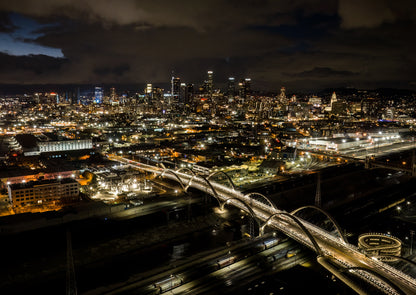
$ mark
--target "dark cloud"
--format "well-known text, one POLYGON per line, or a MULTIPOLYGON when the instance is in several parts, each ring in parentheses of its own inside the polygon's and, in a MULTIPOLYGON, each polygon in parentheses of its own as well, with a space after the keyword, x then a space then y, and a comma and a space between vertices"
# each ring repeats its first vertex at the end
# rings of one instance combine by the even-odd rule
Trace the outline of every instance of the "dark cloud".
POLYGON ((414 1, 410 0, 397 0, 393 1, 387 0, 339 0, 339 14, 342 19, 342 27, 350 29, 355 28, 370 28, 379 26, 386 23, 393 23, 397 21, 409 20, 416 21, 416 7, 414 1))
POLYGON ((162 83, 168 81, 172 71, 186 82, 202 82, 206 77, 206 70, 214 70, 216 82, 226 81, 227 76, 252 77, 253 88, 279 89, 282 85, 298 89, 315 89, 325 87, 354 86, 367 88, 380 86, 416 88, 412 78, 416 76, 415 40, 416 28, 416 5, 409 1, 399 0, 393 2, 385 0, 315 0, 291 1, 277 0, 229 1, 217 0, 206 1, 118 0, 101 1, 97 0, 20 0, 0 3, 0 10, 4 25, 0 21, 0 30, 13 30, 13 23, 7 20, 9 12, 18 13, 48 26, 39 27, 36 39, 26 40, 48 48, 61 49, 65 58, 57 59, 44 56, 28 56, 17 58, 2 54, 1 59, 7 66, 0 69, 1 83, 101 83, 162 83))
POLYGON ((328 67, 316 67, 311 70, 305 71, 298 73, 294 74, 290 74, 290 76, 296 77, 307 78, 328 78, 330 79, 336 77, 350 77, 355 75, 357 74, 350 71, 344 71, 334 70, 328 67))
POLYGON ((0 76, 0 80, 2 84, 8 83, 13 84, 17 82, 22 84, 39 83, 45 78, 48 79, 52 79, 54 75, 59 74, 61 70, 68 61, 68 60, 60 58, 55 58, 43 55, 19 56, 11 56, 0 52, 0 61, 1 67, 0 76))
POLYGON ((16 28, 16 26, 14 26, 8 14, 8 13, 0 11, 0 32, 7 33, 13 32, 16 28))
POLYGON ((93 70, 93 72, 99 76, 107 76, 109 75, 122 76, 127 72, 130 70, 130 66, 127 64, 122 64, 112 67, 108 67, 106 66, 102 67, 98 67, 93 70))
POLYGON ((220 0, 203 1, 185 0, 176 1, 154 0, 109 0, 105 1, 95 0, 23 0, 0 3, 0 10, 13 11, 28 15, 47 18, 64 16, 68 18, 91 23, 101 23, 107 25, 115 24, 119 25, 142 24, 149 24, 155 26, 191 27, 201 31, 220 28, 225 29, 250 24, 256 24, 265 22, 273 24, 282 23, 279 19, 272 18, 272 16, 282 16, 287 20, 290 13, 299 8, 312 14, 317 12, 334 13, 336 9, 336 0, 318 0, 314 1, 304 0, 295 2, 282 0, 251 0, 247 1, 233 0, 224 1, 220 0))

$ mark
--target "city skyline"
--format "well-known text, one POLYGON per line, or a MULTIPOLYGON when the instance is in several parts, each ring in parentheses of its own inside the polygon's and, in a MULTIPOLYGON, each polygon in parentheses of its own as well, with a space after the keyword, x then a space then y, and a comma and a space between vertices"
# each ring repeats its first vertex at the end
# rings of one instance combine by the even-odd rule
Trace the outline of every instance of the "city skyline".
POLYGON ((416 256, 414 239, 416 223, 416 54, 416 4, 407 0, 226 0, 195 1, 131 0, 21 0, 0 2, 0 229, 2 260, 0 288, 2 294, 96 294, 328 294, 416 294, 416 256))
POLYGON ((298 91, 315 90, 333 87, 376 88, 383 87, 415 89, 415 61, 413 55, 416 45, 412 37, 416 29, 416 6, 409 1, 321 1, 300 1, 290 4, 283 1, 241 2, 220 2, 198 3, 183 1, 173 3, 165 2, 141 2, 131 1, 98 3, 93 1, 69 2, 64 0, 10 3, 0 3, 0 16, 0 60, 3 66, 0 72, 0 84, 114 84, 169 83, 171 71, 178 73, 183 81, 204 81, 207 69, 214 71, 214 82, 227 81, 228 77, 251 77, 257 89, 276 91, 282 86, 298 91))

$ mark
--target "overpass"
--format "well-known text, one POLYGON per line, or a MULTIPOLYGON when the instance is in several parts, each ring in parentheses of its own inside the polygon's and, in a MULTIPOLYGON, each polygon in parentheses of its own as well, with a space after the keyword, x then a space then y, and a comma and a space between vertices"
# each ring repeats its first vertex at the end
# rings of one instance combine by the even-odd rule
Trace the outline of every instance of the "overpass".
POLYGON ((383 168, 398 171, 404 172, 411 175, 412 177, 416 177, 416 164, 415 147, 413 141, 410 145, 405 145, 404 147, 396 148, 376 153, 367 153, 368 147, 359 152, 359 155, 353 154, 352 156, 347 153, 333 153, 325 151, 310 150, 304 149, 299 149, 300 152, 307 153, 317 158, 335 161, 342 163, 364 163, 366 169, 377 168, 383 168), (409 149, 413 149, 412 161, 410 164, 410 168, 407 168, 403 165, 394 165, 378 162, 375 158, 376 154, 381 155, 385 155, 394 152, 398 152, 409 149))
POLYGON ((313 156, 322 160, 324 159, 338 162, 339 163, 364 163, 364 167, 367 169, 378 168, 382 168, 402 172, 406 173, 412 176, 412 177, 416 177, 416 158, 413 154, 412 163, 410 164, 410 168, 407 168, 402 165, 393 165, 379 162, 375 160, 374 156, 367 156, 369 155, 359 157, 355 157, 343 154, 333 154, 325 152, 319 151, 302 150, 302 152, 308 153, 313 156))
POLYGON ((369 294, 356 280, 358 278, 373 286, 386 294, 416 294, 416 279, 379 260, 375 257, 371 257, 360 251, 356 246, 349 244, 336 222, 322 209, 312 206, 307 206, 290 213, 280 209, 265 196, 258 193, 251 193, 246 195, 235 189, 231 179, 228 178, 229 186, 223 185, 202 176, 180 169, 176 171, 160 167, 156 167, 120 157, 108 157, 111 159, 151 173, 177 181, 185 192, 191 187, 210 194, 218 201, 220 208, 230 205, 237 207, 251 215, 251 228, 258 226, 261 234, 267 226, 278 230, 282 233, 316 252, 318 262, 329 271, 359 294, 369 294), (329 220, 333 223, 337 233, 335 235, 297 216, 296 213, 307 208, 311 208, 319 211, 327 216, 329 220))

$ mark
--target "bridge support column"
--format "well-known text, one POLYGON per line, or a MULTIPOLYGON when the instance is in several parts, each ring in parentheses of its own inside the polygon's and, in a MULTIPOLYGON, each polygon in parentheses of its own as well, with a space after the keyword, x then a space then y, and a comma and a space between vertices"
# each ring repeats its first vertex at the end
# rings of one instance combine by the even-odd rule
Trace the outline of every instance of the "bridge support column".
POLYGON ((170 212, 171 211, 167 210, 165 212, 166 219, 166 223, 169 224, 170 220, 170 212))
POLYGON ((189 223, 191 222, 192 214, 191 201, 191 197, 189 196, 187 207, 187 222, 189 223))
POLYGON ((370 169, 371 167, 371 163, 370 165, 371 158, 370 156, 366 156, 365 161, 365 169, 370 169))

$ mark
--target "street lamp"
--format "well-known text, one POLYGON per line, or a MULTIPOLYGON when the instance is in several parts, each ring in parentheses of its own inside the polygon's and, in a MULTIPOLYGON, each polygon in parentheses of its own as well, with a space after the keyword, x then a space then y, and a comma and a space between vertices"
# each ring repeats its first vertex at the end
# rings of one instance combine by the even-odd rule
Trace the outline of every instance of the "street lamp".
POLYGON ((400 215, 402 207, 401 209, 401 206, 397 206, 396 208, 398 216, 399 215, 400 215))

